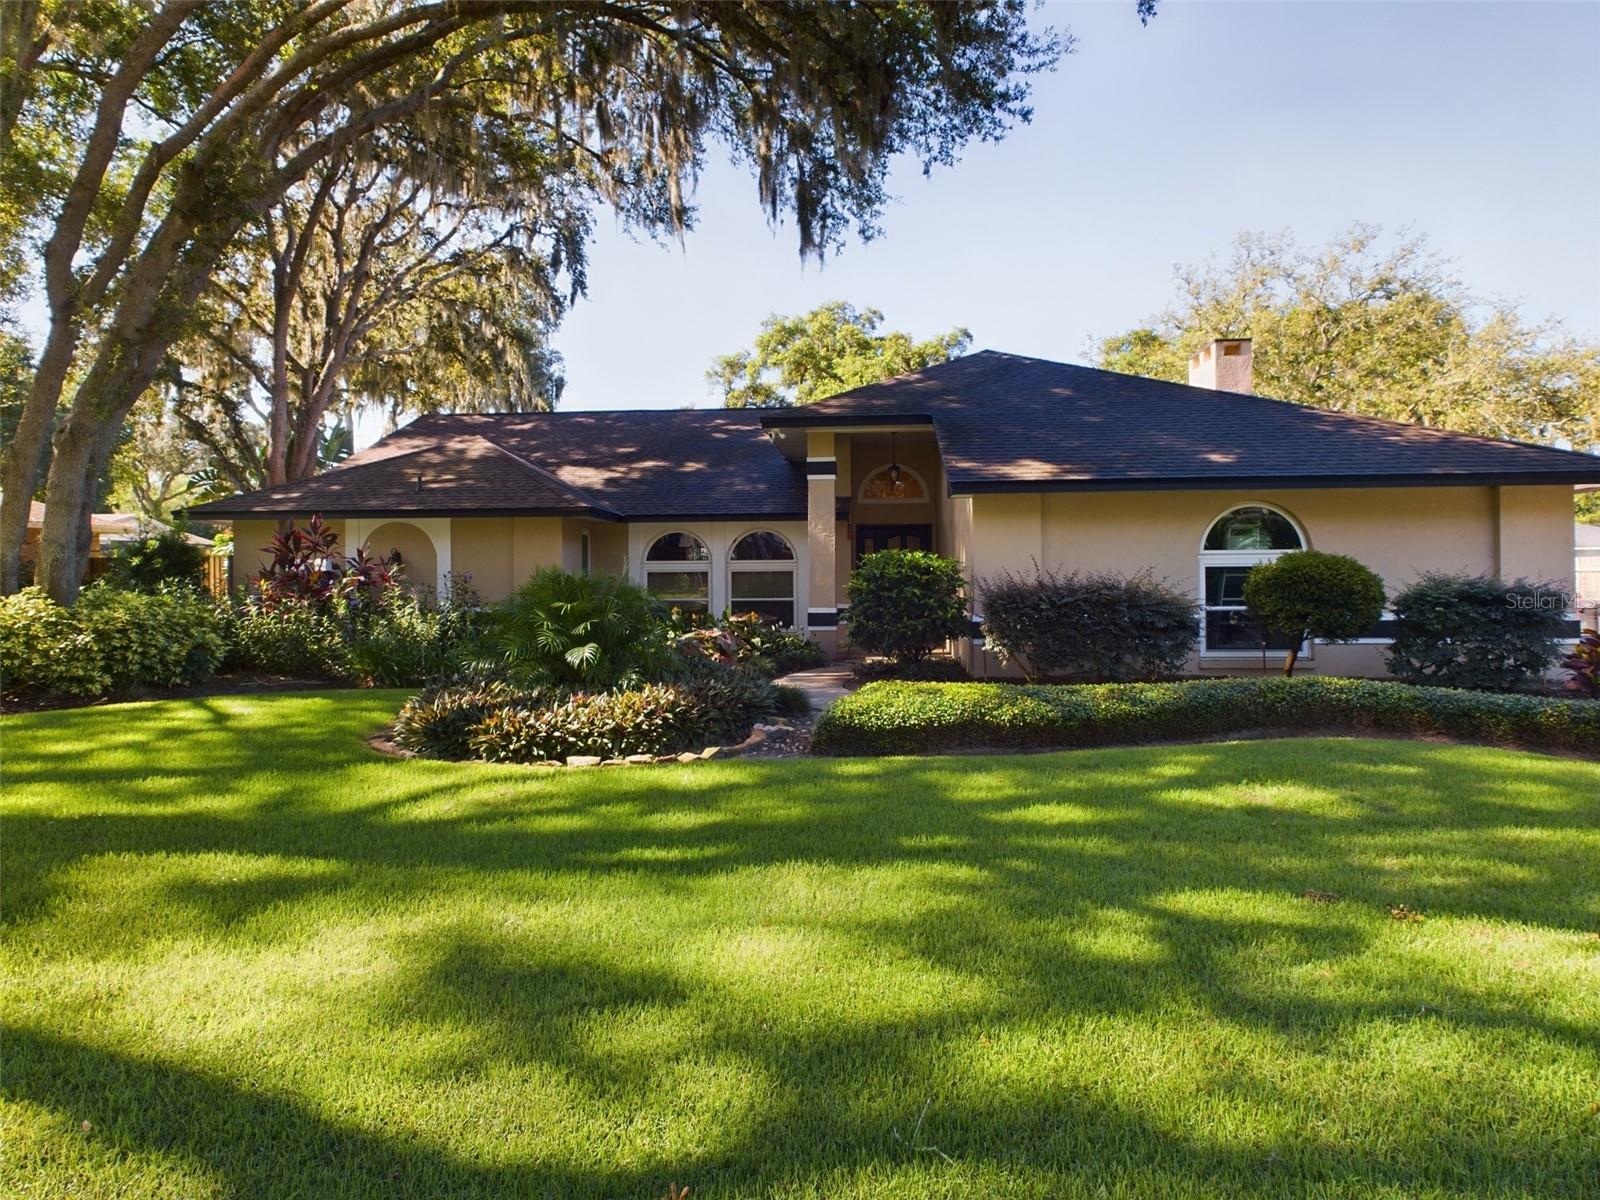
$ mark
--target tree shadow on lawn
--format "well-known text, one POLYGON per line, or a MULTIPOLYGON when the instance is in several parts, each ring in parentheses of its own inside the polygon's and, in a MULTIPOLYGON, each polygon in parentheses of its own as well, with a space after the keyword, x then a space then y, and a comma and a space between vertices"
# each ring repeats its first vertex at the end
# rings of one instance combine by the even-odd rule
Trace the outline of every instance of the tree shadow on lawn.
MULTIPOLYGON (((1284 1042, 1300 1057, 1334 1050, 1354 1027, 1428 1018, 1541 1055, 1557 1047, 1593 1057, 1596 1031, 1468 981, 1412 971, 1328 995, 1284 980, 1295 969, 1337 969, 1373 946, 1393 903, 1444 916, 1527 922, 1551 930, 1594 930, 1600 897, 1583 883, 1600 823, 1593 766, 1496 752, 1342 741, 1227 744, 1007 759, 747 763, 583 775, 371 759, 304 731, 318 790, 274 770, 280 733, 222 709, 223 762, 158 762, 164 774, 133 779, 58 756, 22 779, 100 790, 107 808, 56 816, 33 807, 7 817, 7 925, 38 940, 63 920, 56 905, 89 888, 101 855, 135 855, 150 863, 149 891, 128 890, 125 937, 103 951, 59 935, 70 956, 136 957, 171 928, 140 928, 138 909, 182 910, 189 935, 230 944, 287 945, 318 935, 292 919, 297 905, 336 902, 348 917, 456 896, 537 915, 601 888, 623 888, 646 923, 655 904, 705 918, 702 940, 732 964, 648 952, 620 967, 617 947, 471 918, 424 920, 392 946, 398 970, 350 992, 349 1003, 383 1028, 466 1031, 427 1064, 393 1068, 423 1094, 520 1063, 552 1072, 599 1128, 671 1109, 675 1089, 693 1094, 696 1065, 748 1083, 693 1148, 648 1161, 556 1162, 536 1148, 495 1165, 426 1140, 330 1121, 305 1103, 220 1076, 21 1027, 7 1032, 7 1091, 75 1118, 90 1115, 112 1145, 192 1155, 243 1195, 285 1190, 295 1172, 310 1193, 651 1195, 673 1176, 693 1175, 697 1192, 826 1191, 852 1172, 936 1171, 930 1179, 1035 1181, 1045 1191, 1147 1178, 1153 1194, 1219 1179, 1266 1196, 1300 1190, 1309 1179, 1410 1193, 1422 1187, 1588 1189, 1600 1181, 1581 1129, 1555 1146, 1537 1120, 1493 1130, 1412 1118, 1437 1102, 1423 1093, 1368 1097, 1375 1123, 1396 1127, 1373 1144, 1305 1131, 1227 1145, 1081 1085, 961 1075, 979 1030, 1060 1036, 1101 1019, 1168 1020, 1175 1008, 1284 1042), (814 1022, 784 992, 810 997, 790 955, 820 946, 867 978, 946 981, 920 1000, 875 999, 814 1022), (759 911, 748 895, 723 910, 724 889, 778 887, 788 870, 820 871, 822 889, 874 872, 872 886, 909 888, 916 903, 759 911), (772 949, 770 975, 750 984, 733 976, 740 936, 772 949), (1107 953, 1095 935, 1104 924, 1135 932, 1136 954, 1107 953), (255 870, 184 871, 195 855, 260 862, 255 870), (919 1106, 932 1100, 930 1151, 909 1141, 919 1106), (637 1045, 616 1036, 617 1022, 651 1030, 637 1045), (1339 892, 1335 905, 1294 899, 1311 889, 1339 892), (199 778, 217 787, 214 799, 192 796, 199 778), (129 1115, 155 1103, 158 1125, 129 1115)), ((1238 1101, 1268 1113, 1290 1102, 1265 1067, 1235 1078, 1238 1101)))

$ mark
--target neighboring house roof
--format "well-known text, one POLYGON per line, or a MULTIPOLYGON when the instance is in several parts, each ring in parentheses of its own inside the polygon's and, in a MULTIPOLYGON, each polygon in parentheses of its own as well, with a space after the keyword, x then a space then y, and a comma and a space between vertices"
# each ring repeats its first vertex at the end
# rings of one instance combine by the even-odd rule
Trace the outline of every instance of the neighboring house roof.
POLYGON ((1600 457, 1457 433, 1016 355, 984 351, 840 394, 801 409, 766 410, 764 422, 770 429, 929 422, 936 432, 952 492, 1234 487, 1241 484, 1307 487, 1442 484, 1578 483, 1600 480, 1600 457))
MULTIPOLYGON (((92 513, 91 518, 91 532, 106 542, 126 541, 149 533, 166 531, 171 527, 160 521, 134 513, 92 513)), ((29 529, 42 529, 46 511, 45 503, 30 500, 28 523, 29 529)), ((186 532, 184 537, 193 544, 210 546, 212 541, 186 532)))
POLYGON ((329 517, 405 512, 415 515, 584 515, 604 520, 709 520, 748 517, 805 519, 806 499, 803 471, 780 454, 762 429, 759 412, 747 410, 638 410, 628 411, 423 416, 330 471, 308 479, 196 506, 192 514, 206 519, 319 512, 329 517))
POLYGON ((805 519, 805 476, 793 432, 805 428, 928 425, 936 432, 951 492, 1185 488, 1465 485, 1600 482, 1600 456, 1472 436, 1020 356, 984 351, 796 409, 664 410, 423 416, 323 475, 197 506, 192 513, 205 519, 276 515, 583 515, 605 520, 805 519), (789 457, 769 438, 767 430, 787 440, 789 457))

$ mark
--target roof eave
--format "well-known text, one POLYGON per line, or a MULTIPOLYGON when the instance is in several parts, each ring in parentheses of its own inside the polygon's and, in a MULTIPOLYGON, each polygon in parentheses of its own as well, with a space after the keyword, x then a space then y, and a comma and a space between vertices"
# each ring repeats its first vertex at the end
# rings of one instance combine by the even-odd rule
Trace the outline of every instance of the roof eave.
POLYGON ((949 476, 947 487, 948 495, 1007 494, 1058 492, 1204 490, 1234 490, 1242 488, 1311 489, 1378 487, 1519 486, 1568 485, 1600 481, 1600 466, 1584 471, 1522 472, 1477 472, 1380 475, 1277 475, 1138 478, 1130 477, 1082 479, 1024 480, 949 476))
POLYGON ((427 518, 528 517, 577 517, 617 523, 624 519, 621 514, 608 510, 576 506, 557 506, 498 508, 454 508, 394 507, 353 509, 314 505, 290 505, 269 509, 228 508, 224 500, 180 511, 187 517, 200 520, 283 519, 306 518, 316 514, 328 519, 385 518, 403 520, 409 517, 427 518))

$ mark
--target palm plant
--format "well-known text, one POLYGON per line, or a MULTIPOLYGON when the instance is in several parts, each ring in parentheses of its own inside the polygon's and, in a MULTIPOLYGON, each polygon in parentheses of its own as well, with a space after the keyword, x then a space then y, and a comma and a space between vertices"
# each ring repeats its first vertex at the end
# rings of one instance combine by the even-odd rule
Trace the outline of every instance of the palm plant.
POLYGON ((666 641, 659 633, 651 597, 643 588, 617 577, 576 574, 554 566, 540 569, 492 615, 486 639, 503 674, 518 683, 594 691, 636 684, 659 675, 666 668, 669 651, 666 641))

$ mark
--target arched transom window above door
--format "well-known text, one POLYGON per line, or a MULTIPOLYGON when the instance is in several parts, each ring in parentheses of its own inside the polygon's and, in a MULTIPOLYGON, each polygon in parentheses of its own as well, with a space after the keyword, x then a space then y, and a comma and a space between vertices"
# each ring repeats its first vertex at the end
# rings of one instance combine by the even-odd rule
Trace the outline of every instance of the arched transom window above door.
POLYGON ((1287 513, 1263 504, 1237 506, 1218 517, 1206 530, 1200 555, 1200 575, 1205 626, 1203 652, 1213 654, 1282 653, 1291 648, 1291 639, 1278 635, 1265 635, 1243 601, 1244 581, 1253 567, 1306 546, 1302 530, 1287 513))
POLYGON ((769 622, 791 628, 796 624, 796 554, 787 539, 773 531, 759 530, 745 534, 734 542, 729 551, 729 609, 736 614, 755 612, 769 622))
POLYGON ((925 502, 929 496, 927 487, 921 476, 911 468, 898 464, 892 464, 877 469, 868 475, 860 488, 860 499, 865 502, 886 503, 910 503, 925 502))
POLYGON ((704 541, 688 532, 674 532, 659 536, 650 545, 645 556, 645 581, 647 590, 670 606, 686 611, 708 612, 710 602, 710 575, 711 555, 704 541))

